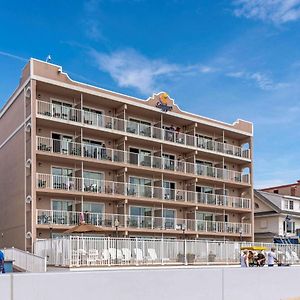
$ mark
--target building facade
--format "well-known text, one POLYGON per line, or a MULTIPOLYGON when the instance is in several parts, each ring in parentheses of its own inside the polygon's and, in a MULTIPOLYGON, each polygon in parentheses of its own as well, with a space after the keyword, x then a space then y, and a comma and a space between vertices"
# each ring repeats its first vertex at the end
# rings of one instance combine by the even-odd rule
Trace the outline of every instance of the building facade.
POLYGON ((269 187, 260 190, 267 192, 273 193, 281 195, 285 195, 292 196, 300 197, 300 180, 299 180, 295 183, 289 184, 277 186, 269 187))
POLYGON ((276 193, 261 191, 263 190, 254 190, 254 229, 255 241, 260 242, 273 242, 275 237, 280 238, 289 237, 293 237, 299 234, 300 226, 300 197, 281 195, 276 193))
POLYGON ((2 208, 0 212, 1 246, 15 246, 30 251, 35 240, 60 235, 66 230, 83 221, 99 226, 103 229, 103 235, 137 237, 202 238, 217 240, 253 240, 253 203, 252 150, 253 124, 242 120, 229 124, 181 111, 166 93, 155 94, 145 101, 74 81, 59 66, 31 59, 23 71, 19 86, 0 112, 0 203, 2 208))

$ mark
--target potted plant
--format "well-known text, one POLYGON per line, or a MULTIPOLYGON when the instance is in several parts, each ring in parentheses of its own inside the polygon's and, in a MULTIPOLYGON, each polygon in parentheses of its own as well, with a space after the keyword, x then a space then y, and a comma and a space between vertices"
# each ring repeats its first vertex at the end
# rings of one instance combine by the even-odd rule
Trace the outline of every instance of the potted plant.
POLYGON ((189 264, 193 264, 195 261, 195 254, 191 253, 187 253, 186 257, 188 265, 189 264))
POLYGON ((184 263, 185 262, 184 255, 185 254, 179 253, 177 255, 177 261, 180 262, 184 263))

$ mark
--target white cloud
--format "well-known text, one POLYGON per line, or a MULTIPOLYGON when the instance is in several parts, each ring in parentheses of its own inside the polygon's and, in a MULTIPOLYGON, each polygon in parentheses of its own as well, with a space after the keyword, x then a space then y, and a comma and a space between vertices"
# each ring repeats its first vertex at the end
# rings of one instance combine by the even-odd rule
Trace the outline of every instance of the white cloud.
POLYGON ((14 54, 2 51, 0 51, 0 56, 3 56, 14 59, 24 62, 27 62, 28 60, 28 59, 18 56, 14 54))
POLYGON ((90 51, 90 55, 94 58, 97 66, 101 71, 108 72, 113 79, 122 87, 131 87, 135 88, 144 94, 152 94, 153 92, 158 90, 160 84, 167 79, 174 79, 183 76, 190 75, 194 75, 202 73, 211 73, 217 71, 214 68, 197 64, 184 66, 178 64, 170 63, 160 59, 151 59, 146 57, 131 48, 119 51, 113 52, 109 54, 104 53, 93 50, 90 51))
POLYGON ((83 17, 82 21, 84 30, 86 35, 89 39, 97 41, 104 38, 102 31, 100 27, 101 14, 100 5, 101 0, 89 0, 84 2, 83 9, 83 17))
POLYGON ((288 84, 286 83, 281 83, 283 82, 276 83, 266 74, 259 72, 252 72, 239 71, 235 72, 232 72, 225 74, 229 77, 253 81, 260 89, 265 90, 273 90, 281 88, 288 86, 288 84))
POLYGON ((300 18, 300 0, 235 0, 233 2, 236 7, 234 10, 234 14, 239 17, 245 17, 251 19, 256 19, 277 24, 282 24, 291 21, 295 21, 300 18))

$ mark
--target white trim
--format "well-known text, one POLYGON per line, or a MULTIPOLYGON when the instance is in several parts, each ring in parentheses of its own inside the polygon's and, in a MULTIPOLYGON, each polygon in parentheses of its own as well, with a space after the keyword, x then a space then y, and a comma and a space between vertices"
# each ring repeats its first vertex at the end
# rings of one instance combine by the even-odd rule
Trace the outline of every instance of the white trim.
MULTIPOLYGON (((72 80, 66 73, 63 73, 73 82, 78 84, 87 86, 98 89, 100 91, 93 91, 88 89, 84 87, 76 86, 66 83, 36 75, 33 75, 33 79, 39 81, 61 86, 66 88, 80 92, 102 97, 116 101, 131 105, 136 106, 157 112, 161 113, 161 110, 155 107, 152 107, 146 104, 133 101, 131 99, 137 100, 143 102, 147 102, 141 99, 132 97, 127 95, 121 94, 94 86, 72 80), (130 99, 121 99, 117 97, 121 97, 132 98, 130 99), (104 92, 109 92, 115 95, 109 95, 104 92)), ((225 126, 232 126, 243 120, 239 119, 232 124, 227 123, 212 119, 201 116, 202 120, 196 119, 200 117, 189 112, 181 111, 192 116, 189 117, 188 115, 184 116, 174 112, 168 112, 168 114, 179 118, 195 122, 196 123, 204 124, 212 127, 216 127, 222 129, 226 131, 233 132, 248 136, 253 136, 253 133, 251 133, 232 128, 228 128, 225 126), (217 122, 212 124, 211 122, 217 122)), ((247 121, 243 121, 250 124, 253 132, 253 123, 247 121)))

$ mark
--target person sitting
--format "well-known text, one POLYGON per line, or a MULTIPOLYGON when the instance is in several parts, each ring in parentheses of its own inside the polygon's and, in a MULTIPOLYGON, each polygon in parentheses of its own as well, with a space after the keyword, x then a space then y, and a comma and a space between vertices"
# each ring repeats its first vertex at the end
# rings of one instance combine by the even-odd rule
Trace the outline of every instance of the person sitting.
POLYGON ((249 267, 253 267, 255 265, 254 260, 254 253, 251 251, 249 251, 248 256, 248 263, 249 267))
POLYGON ((263 267, 265 264, 266 259, 264 254, 261 252, 260 251, 257 255, 256 260, 257 267, 263 267))

